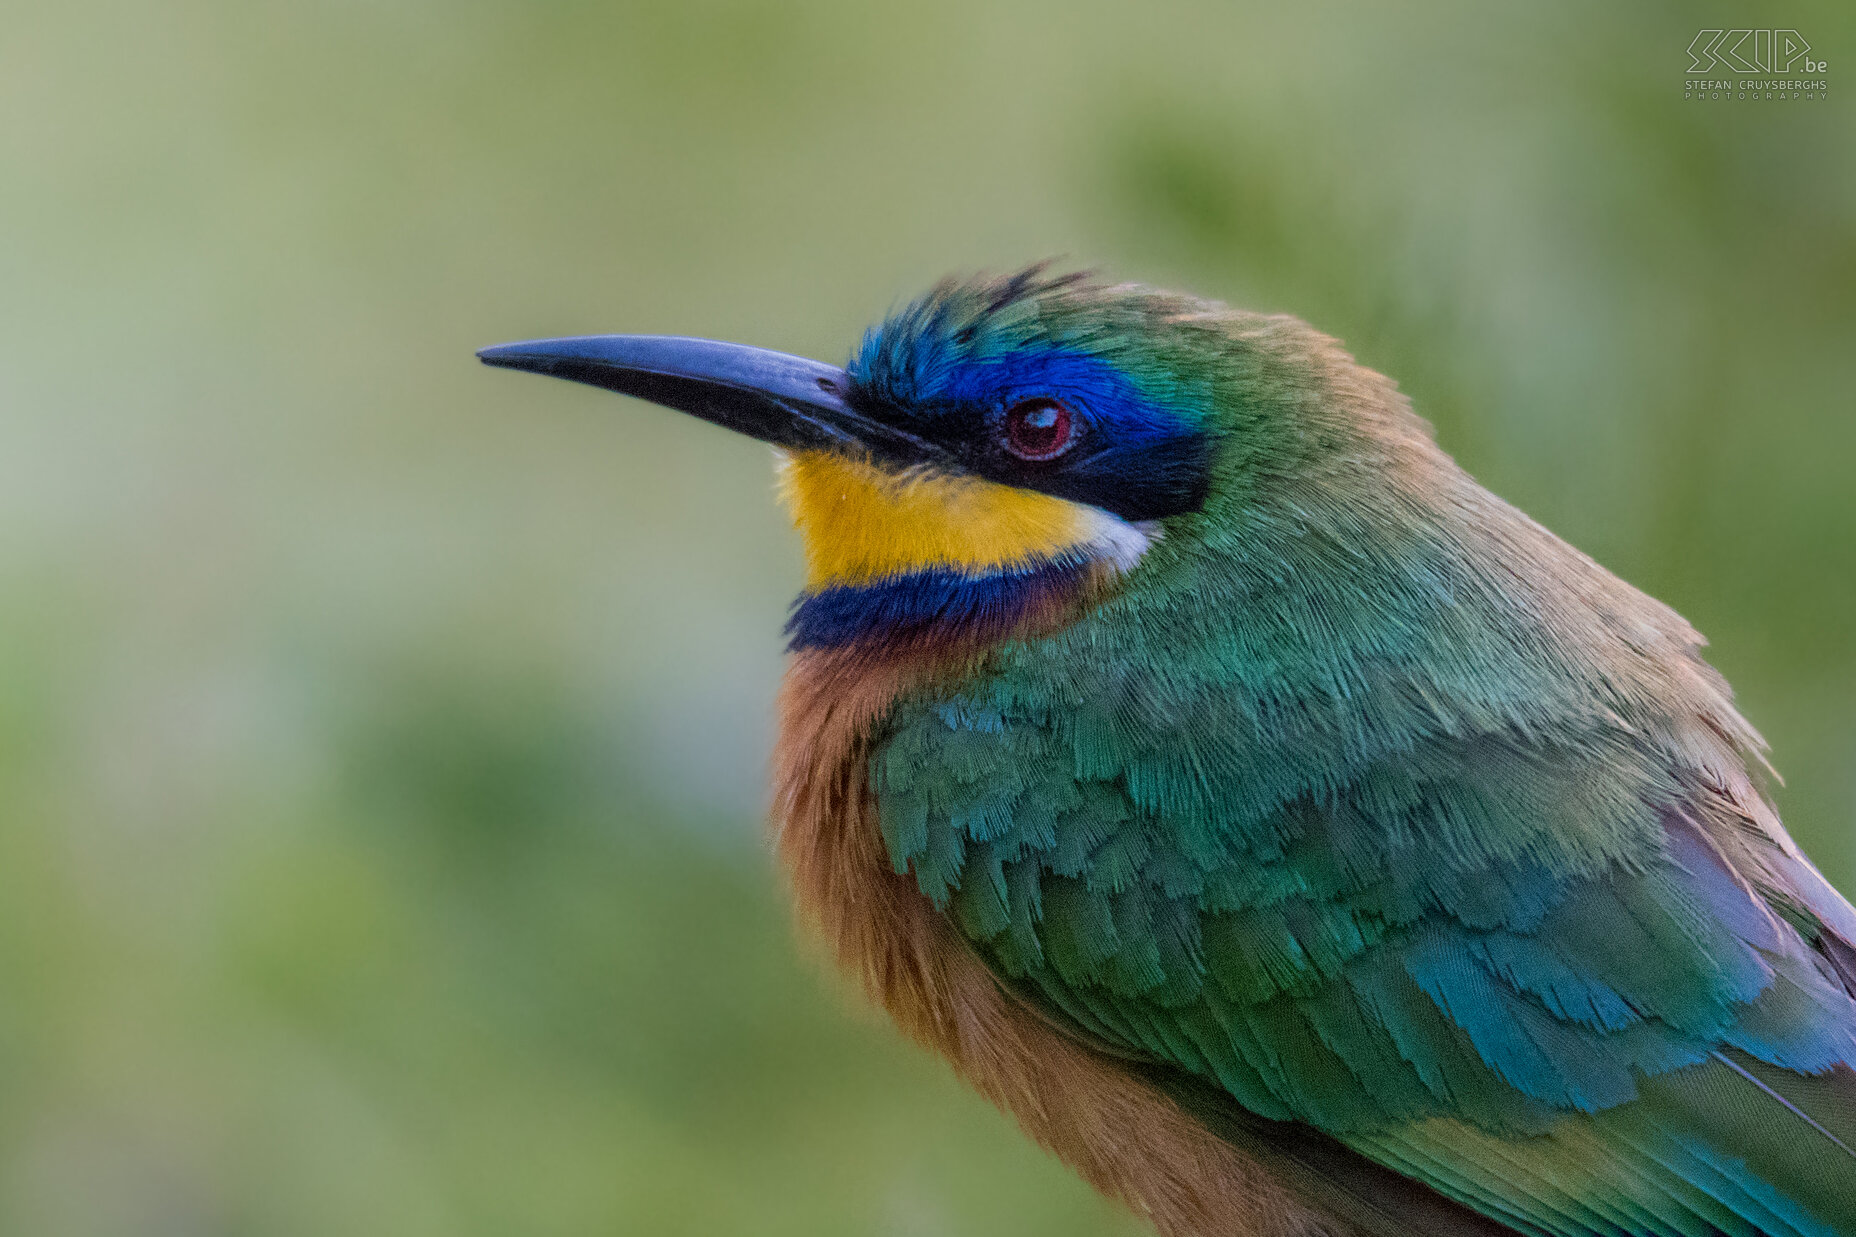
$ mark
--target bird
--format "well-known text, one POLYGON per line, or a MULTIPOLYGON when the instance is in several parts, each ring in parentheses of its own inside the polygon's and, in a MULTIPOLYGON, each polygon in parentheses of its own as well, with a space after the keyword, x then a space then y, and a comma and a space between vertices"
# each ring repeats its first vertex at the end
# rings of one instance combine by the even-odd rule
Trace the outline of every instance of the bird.
POLYGON ((1849 1237, 1856 1232, 1856 913, 1790 838, 1773 807, 1765 747, 1688 623, 1478 484, 1446 454, 1397 386, 1301 320, 1042 264, 948 278, 866 331, 844 367, 716 340, 626 334, 538 340, 483 349, 485 364, 573 380, 676 409, 768 443, 804 550, 804 587, 790 610, 773 775, 773 838, 802 923, 893 1021, 1090 1183, 1168 1236, 1849 1237))

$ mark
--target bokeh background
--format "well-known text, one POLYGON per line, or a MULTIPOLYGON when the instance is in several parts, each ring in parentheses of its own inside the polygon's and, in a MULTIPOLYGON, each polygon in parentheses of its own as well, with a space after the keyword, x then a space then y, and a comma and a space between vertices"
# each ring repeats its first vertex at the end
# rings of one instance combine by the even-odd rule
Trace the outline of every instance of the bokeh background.
POLYGON ((944 272, 1055 256, 1311 319, 1402 382, 1450 449, 1490 486, 1697 622, 1776 754, 1785 817, 1835 882, 1856 888, 1856 221, 1855 12, 1842 2, 1537 6, 1212 3, 491 0, 75 0, 9 7, 0 34, 0 1232, 39 1235, 1128 1234, 1138 1231, 851 1002, 793 939, 759 829, 784 607, 798 580, 798 545, 770 498, 767 451, 704 425, 587 389, 480 369, 471 350, 504 339, 610 330, 714 334, 834 360, 868 321, 944 272), (1826 101, 1685 102, 1685 49, 1702 24, 1796 27, 1830 63, 1826 101))

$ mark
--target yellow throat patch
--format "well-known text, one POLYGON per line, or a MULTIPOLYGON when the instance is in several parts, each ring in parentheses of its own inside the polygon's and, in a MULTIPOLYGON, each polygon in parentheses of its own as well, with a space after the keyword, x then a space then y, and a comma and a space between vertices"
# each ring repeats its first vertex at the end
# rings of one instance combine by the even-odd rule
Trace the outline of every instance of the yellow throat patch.
POLYGON ((1125 568, 1138 558, 1149 540, 1141 531, 1094 507, 973 477, 886 473, 870 465, 826 452, 801 452, 784 457, 779 490, 804 538, 808 591, 837 585, 855 585, 937 568, 973 575, 994 573, 1075 552, 1112 559, 1125 568))

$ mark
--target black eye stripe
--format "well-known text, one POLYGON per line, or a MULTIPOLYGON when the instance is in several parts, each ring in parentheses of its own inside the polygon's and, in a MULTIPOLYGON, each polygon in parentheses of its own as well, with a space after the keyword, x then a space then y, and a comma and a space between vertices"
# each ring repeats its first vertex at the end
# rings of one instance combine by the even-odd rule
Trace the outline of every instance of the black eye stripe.
POLYGON ((1157 431, 1150 423, 1133 434, 1111 412, 1105 415, 1092 403, 1086 416, 1076 404, 1049 396, 1035 396, 1002 405, 986 398, 913 400, 854 379, 846 395, 848 405, 868 420, 897 429, 896 443, 878 439, 870 452, 880 463, 900 469, 919 465, 961 472, 1095 506, 1131 521, 1158 519, 1200 509, 1209 485, 1212 436, 1184 423, 1157 431), (1044 459, 1014 453, 1007 439, 1009 411, 1037 399, 1067 405, 1072 411, 1072 438, 1067 448, 1044 459))

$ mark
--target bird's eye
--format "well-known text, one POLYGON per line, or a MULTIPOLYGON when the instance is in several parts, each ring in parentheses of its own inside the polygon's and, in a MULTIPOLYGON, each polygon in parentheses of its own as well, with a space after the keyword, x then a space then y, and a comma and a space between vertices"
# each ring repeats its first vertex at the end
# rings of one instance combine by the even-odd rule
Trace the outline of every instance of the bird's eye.
POLYGON ((1005 446, 1015 456, 1026 461, 1044 461, 1052 459, 1067 451, 1075 439, 1075 420, 1070 409, 1058 401, 1040 398, 1020 402, 1007 410, 1005 421, 1005 446))

